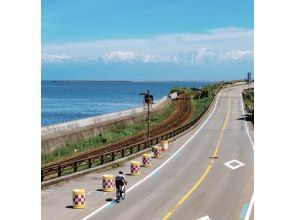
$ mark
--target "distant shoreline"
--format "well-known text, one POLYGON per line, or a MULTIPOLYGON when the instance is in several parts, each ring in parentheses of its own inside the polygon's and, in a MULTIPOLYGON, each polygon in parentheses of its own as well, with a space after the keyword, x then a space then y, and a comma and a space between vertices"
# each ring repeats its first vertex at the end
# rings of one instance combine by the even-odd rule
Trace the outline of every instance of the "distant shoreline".
POLYGON ((141 82, 152 83, 169 82, 202 82, 213 83, 218 81, 214 81, 198 80, 192 80, 194 81, 186 80, 161 80, 145 81, 141 81, 123 80, 42 80, 40 81, 49 82, 131 82, 136 83, 141 82))
POLYGON ((143 92, 149 90, 154 97, 154 100, 158 100, 164 96, 166 96, 173 87, 199 87, 204 85, 213 84, 209 82, 189 81, 151 81, 145 82, 125 81, 79 80, 43 80, 41 83, 42 90, 41 101, 42 102, 41 111, 42 115, 41 122, 42 127, 47 125, 60 123, 98 115, 121 111, 128 109, 135 108, 142 105, 142 101, 143 97, 138 95, 143 92))

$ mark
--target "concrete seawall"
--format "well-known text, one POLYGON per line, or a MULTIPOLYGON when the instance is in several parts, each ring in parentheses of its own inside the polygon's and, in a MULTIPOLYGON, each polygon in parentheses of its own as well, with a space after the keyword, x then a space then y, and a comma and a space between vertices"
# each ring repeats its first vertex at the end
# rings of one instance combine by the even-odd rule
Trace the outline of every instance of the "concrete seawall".
MULTIPOLYGON (((47 153, 52 151, 57 148, 61 147, 69 143, 75 142, 79 140, 84 138, 93 136, 109 130, 113 128, 120 128, 126 125, 141 121, 146 118, 147 111, 141 107, 124 111, 107 114, 88 118, 58 124, 49 126, 42 127, 41 134, 42 139, 41 148, 41 153, 47 153)), ((162 113, 167 107, 169 103, 169 99, 167 97, 163 97, 163 98, 153 104, 151 108, 151 115, 162 113)))

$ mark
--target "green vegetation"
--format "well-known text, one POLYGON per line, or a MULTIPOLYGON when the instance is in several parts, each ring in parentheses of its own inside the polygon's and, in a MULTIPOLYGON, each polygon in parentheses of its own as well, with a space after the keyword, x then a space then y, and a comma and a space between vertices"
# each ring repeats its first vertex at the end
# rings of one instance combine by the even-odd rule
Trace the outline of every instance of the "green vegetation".
POLYGON ((193 99, 192 103, 193 105, 193 115, 194 117, 198 115, 207 107, 208 107, 213 97, 211 96, 207 97, 206 97, 198 99, 193 99))
MULTIPOLYGON (((134 123, 135 124, 128 125, 124 128, 114 128, 107 132, 101 133, 93 137, 83 139, 77 142, 66 144, 67 145, 55 150, 50 153, 41 155, 41 160, 42 164, 44 164, 55 161, 64 159, 69 157, 91 149, 95 149, 104 147, 107 144, 117 141, 122 140, 122 139, 138 133, 146 129, 147 125, 145 121, 134 123)), ((171 103, 168 108, 164 113, 152 116, 151 115, 150 122, 150 128, 156 126, 168 118, 173 112, 175 107, 174 103, 171 103)))
POLYGON ((254 111, 254 89, 246 89, 248 90, 244 90, 243 94, 244 104, 245 102, 245 107, 248 113, 253 113, 254 111))
POLYGON ((198 115, 202 112, 203 112, 206 107, 208 107, 213 98, 214 93, 215 93, 217 88, 217 84, 210 84, 201 89, 193 89, 194 97, 192 102, 193 104, 193 115, 194 117, 198 115))
POLYGON ((171 93, 177 92, 178 95, 186 93, 188 93, 192 92, 192 89, 188 87, 176 87, 178 86, 174 87, 170 90, 170 94, 171 93))
POLYGON ((195 92, 194 99, 202 99, 208 97, 209 97, 209 91, 206 89, 196 89, 198 90, 193 90, 195 91, 194 94, 195 92))
POLYGON ((176 87, 171 90, 171 94, 173 92, 180 91, 182 95, 182 93, 187 93, 191 95, 191 97, 193 97, 192 101, 193 111, 193 117, 197 116, 198 115, 207 107, 208 107, 213 98, 214 95, 219 87, 223 85, 223 81, 219 83, 209 84, 200 89, 201 88, 191 88, 183 87, 185 88, 177 87, 176 87))

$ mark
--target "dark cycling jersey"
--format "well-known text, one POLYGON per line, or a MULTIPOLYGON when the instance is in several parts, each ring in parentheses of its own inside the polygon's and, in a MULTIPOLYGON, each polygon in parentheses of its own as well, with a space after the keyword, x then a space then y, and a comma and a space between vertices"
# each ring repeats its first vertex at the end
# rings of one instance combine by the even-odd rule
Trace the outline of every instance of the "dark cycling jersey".
POLYGON ((124 185, 126 181, 124 176, 122 174, 118 174, 116 177, 115 181, 116 185, 116 188, 119 188, 119 186, 123 186, 124 185))

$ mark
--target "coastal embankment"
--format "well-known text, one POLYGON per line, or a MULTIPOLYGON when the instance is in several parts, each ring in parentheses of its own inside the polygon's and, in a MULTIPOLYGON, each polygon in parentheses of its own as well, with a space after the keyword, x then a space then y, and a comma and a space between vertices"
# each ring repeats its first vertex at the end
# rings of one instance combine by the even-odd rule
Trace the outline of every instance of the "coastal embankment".
MULTIPOLYGON (((142 107, 138 108, 118 112, 82 119, 53 125, 42 127, 41 132, 41 153, 48 153, 54 150, 67 144, 75 142, 85 138, 97 135, 110 130, 113 128, 122 128, 128 125, 145 120, 147 115, 147 109, 142 107)), ((169 98, 165 96, 161 99, 157 101, 151 106, 150 111, 151 116, 156 114, 160 114, 165 111, 170 102, 169 98)))

